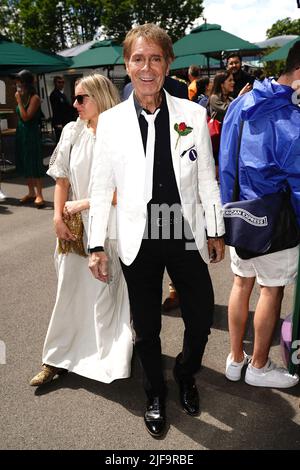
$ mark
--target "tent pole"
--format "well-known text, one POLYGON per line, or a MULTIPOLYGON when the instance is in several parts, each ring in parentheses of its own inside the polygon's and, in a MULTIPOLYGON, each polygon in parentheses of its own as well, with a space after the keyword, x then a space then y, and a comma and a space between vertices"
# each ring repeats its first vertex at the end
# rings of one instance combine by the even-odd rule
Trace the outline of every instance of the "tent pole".
POLYGON ((52 110, 50 106, 49 98, 48 93, 47 86, 45 78, 45 74, 43 74, 43 79, 45 91, 46 97, 47 105, 49 116, 50 117, 52 117, 52 110))
POLYGON ((206 56, 207 60, 207 69, 208 77, 210 77, 210 65, 209 56, 208 55, 206 56))

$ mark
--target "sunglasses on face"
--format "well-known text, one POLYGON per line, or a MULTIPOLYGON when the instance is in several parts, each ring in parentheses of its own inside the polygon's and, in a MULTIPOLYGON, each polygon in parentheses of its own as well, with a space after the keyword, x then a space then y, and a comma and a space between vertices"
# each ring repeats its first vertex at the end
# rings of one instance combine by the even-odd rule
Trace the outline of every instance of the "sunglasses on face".
POLYGON ((84 101, 84 97, 89 97, 89 95, 87 94, 80 94, 75 96, 75 102, 76 100, 78 104, 81 105, 82 105, 84 101))

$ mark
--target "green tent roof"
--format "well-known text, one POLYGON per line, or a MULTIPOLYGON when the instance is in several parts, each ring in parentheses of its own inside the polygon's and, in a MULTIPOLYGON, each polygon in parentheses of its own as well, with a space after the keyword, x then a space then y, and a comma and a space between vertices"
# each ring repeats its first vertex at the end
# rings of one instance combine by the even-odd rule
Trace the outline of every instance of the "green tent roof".
POLYGON ((259 47, 234 35, 222 30, 220 25, 214 24, 208 24, 206 23, 192 30, 191 33, 174 43, 174 52, 176 57, 187 55, 196 54, 219 55, 217 54, 223 51, 239 51, 242 53, 248 51, 252 53, 255 51, 260 51, 259 47))
MULTIPOLYGON (((194 54, 190 55, 187 55, 179 57, 176 58, 171 65, 170 69, 172 70, 176 70, 180 69, 187 68, 191 65, 197 65, 201 67, 207 67, 207 57, 202 54, 194 54)), ((211 58, 209 60, 209 65, 210 67, 219 66, 219 61, 215 59, 211 58)))
POLYGON ((95 67, 103 66, 120 64, 124 64, 123 58, 122 56, 123 52, 123 48, 112 40, 104 40, 96 43, 91 46, 91 48, 83 52, 72 58, 72 68, 95 67))
POLYGON ((70 62, 64 58, 54 54, 42 52, 29 48, 17 43, 8 40, 0 36, 0 71, 9 73, 15 71, 26 68, 35 73, 41 73, 50 70, 60 70, 68 68, 70 62))
POLYGON ((300 36, 293 40, 285 44, 285 45, 271 53, 263 57, 262 57, 261 61, 267 62, 270 61, 281 60, 285 60, 291 47, 298 41, 300 41, 300 36))

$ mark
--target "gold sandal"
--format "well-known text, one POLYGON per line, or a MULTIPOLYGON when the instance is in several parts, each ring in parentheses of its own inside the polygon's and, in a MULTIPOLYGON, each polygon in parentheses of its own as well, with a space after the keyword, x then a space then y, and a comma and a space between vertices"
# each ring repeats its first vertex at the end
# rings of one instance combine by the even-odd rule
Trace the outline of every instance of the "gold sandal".
POLYGON ((43 364, 42 369, 42 371, 40 372, 35 376, 31 379, 30 384, 32 386, 39 386, 49 382, 53 380, 56 375, 61 375, 67 372, 67 370, 58 368, 56 367, 45 364, 43 364))
POLYGON ((36 198, 36 196, 32 196, 28 194, 29 195, 26 195, 18 201, 22 204, 28 203, 30 202, 34 202, 36 198))

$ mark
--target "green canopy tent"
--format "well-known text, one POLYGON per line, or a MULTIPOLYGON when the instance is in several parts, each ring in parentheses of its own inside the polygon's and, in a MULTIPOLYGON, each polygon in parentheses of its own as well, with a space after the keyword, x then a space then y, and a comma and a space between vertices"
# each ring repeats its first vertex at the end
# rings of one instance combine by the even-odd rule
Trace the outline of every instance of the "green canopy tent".
MULTIPOLYGON (((188 55, 177 57, 172 63, 170 68, 171 70, 175 70, 187 68, 191 65, 193 64, 197 65, 201 67, 206 67, 207 63, 207 58, 202 54, 190 54, 192 55, 188 55)), ((210 61, 210 65, 213 66, 219 66, 219 62, 215 59, 211 59, 210 61)))
POLYGON ((284 60, 287 58, 290 48, 298 41, 300 41, 300 36, 287 43, 283 46, 269 54, 261 58, 261 61, 266 62, 280 60, 284 60))
MULTIPOLYGON (((23 69, 26 69, 30 71, 34 74, 42 75, 43 80, 46 93, 46 101, 50 116, 51 115, 50 106, 46 85, 45 77, 44 73, 65 70, 69 68, 71 61, 55 54, 48 52, 43 52, 35 50, 9 40, 3 36, 0 35, 0 76, 8 76, 17 72, 23 69)), ((39 80, 37 83, 39 89, 39 80)))
POLYGON ((32 73, 41 74, 48 72, 67 69, 71 63, 70 60, 49 52, 42 52, 29 48, 0 36, 0 75, 7 75, 11 73, 17 72, 23 69, 29 69, 32 73))
POLYGON ((220 25, 204 23, 200 26, 192 30, 191 33, 182 38, 174 43, 174 51, 176 58, 196 54, 202 54, 206 56, 208 70, 210 57, 221 59, 224 51, 230 52, 237 51, 243 55, 246 53, 251 53, 251 55, 260 54, 260 48, 254 44, 253 44, 227 32, 222 30, 220 25))
POLYGON ((112 40, 107 40, 99 41, 92 45, 88 50, 83 52, 72 58, 72 63, 71 68, 86 68, 107 67, 109 75, 109 67, 116 65, 124 65, 123 56, 123 48, 112 40))

